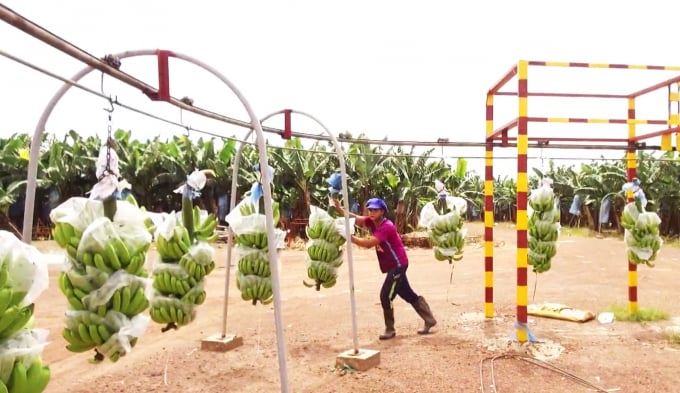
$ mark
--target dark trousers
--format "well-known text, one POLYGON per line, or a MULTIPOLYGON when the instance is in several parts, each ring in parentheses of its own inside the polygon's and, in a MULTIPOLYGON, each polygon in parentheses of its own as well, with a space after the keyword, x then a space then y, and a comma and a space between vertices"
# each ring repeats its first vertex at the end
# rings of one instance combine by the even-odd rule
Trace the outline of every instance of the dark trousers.
POLYGON ((381 289, 380 295, 381 305, 384 310, 392 310, 392 302, 397 295, 398 295, 404 300, 409 303, 413 303, 417 301, 419 296, 414 292, 409 283, 406 273, 408 266, 396 268, 386 274, 386 277, 381 289))

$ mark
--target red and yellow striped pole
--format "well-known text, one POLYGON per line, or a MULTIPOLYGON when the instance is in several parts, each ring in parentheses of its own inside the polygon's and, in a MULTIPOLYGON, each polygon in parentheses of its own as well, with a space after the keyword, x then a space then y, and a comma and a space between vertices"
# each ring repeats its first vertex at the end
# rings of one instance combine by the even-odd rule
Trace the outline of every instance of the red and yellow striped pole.
POLYGON ((528 338, 528 330, 526 329, 527 319, 528 291, 527 283, 528 249, 527 231, 528 227, 527 201, 528 191, 527 161, 528 143, 528 61, 518 61, 518 98, 519 102, 517 149, 517 186, 516 201, 517 205, 516 218, 517 240, 517 259, 516 263, 517 273, 517 324, 516 328, 517 340, 521 343, 526 342, 528 338))
MULTIPOLYGON (((676 81, 676 83, 668 85, 669 94, 668 101, 668 120, 667 127, 671 128, 680 126, 680 115, 677 113, 680 112, 680 83, 676 81), (671 91, 673 86, 675 86, 675 91, 671 91)), ((672 134, 664 134, 661 138, 661 151, 672 151, 672 134)), ((675 133, 676 137, 676 142, 678 137, 680 137, 680 133, 675 133)))
MULTIPOLYGON (((637 286, 638 280, 637 269, 637 265, 628 261, 628 287, 629 311, 631 314, 637 312, 638 308, 637 286)), ((627 175, 628 181, 632 181, 637 176, 636 171, 636 150, 632 145, 626 152, 626 157, 627 175)), ((628 119, 635 119, 635 99, 631 97, 628 101, 628 119)), ((635 137, 636 133, 636 123, 632 120, 628 125, 628 137, 631 138, 635 137)), ((632 190, 627 191, 627 198, 629 202, 633 200, 632 190)))
POLYGON ((486 102, 486 133, 485 170, 484 193, 484 282, 485 298, 484 311, 486 319, 494 317, 493 292, 493 227, 494 223, 493 176, 493 141, 489 138, 493 133, 493 94, 488 92, 486 102))

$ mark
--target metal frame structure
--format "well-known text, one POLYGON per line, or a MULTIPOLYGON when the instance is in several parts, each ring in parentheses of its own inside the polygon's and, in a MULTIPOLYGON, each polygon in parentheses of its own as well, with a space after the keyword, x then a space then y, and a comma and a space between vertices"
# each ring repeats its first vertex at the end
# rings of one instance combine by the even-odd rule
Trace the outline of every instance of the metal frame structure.
MULTIPOLYGON (((676 135, 676 148, 680 141, 680 75, 627 94, 555 93, 529 91, 529 66, 540 67, 593 68, 680 71, 680 66, 666 66, 533 61, 520 60, 495 84, 488 91, 486 97, 486 140, 484 198, 485 213, 484 220, 485 303, 484 310, 486 318, 494 316, 493 293, 493 230, 494 220, 493 179, 493 149, 500 142, 501 147, 510 146, 510 141, 514 142, 517 150, 517 197, 516 240, 517 244, 516 263, 517 276, 516 289, 517 308, 516 313, 516 337, 519 342, 526 342, 529 336, 527 325, 528 289, 527 285, 528 261, 528 216, 527 212, 528 194, 527 153, 531 141, 537 142, 557 148, 564 144, 576 142, 589 143, 583 147, 599 146, 603 149, 611 148, 600 143, 608 143, 626 150, 627 176, 629 181, 636 177, 636 151, 647 148, 642 141, 661 136, 661 150, 668 151, 673 150, 671 135, 676 135), (529 97, 551 97, 625 100, 627 104, 626 116, 618 119, 530 117, 528 109, 529 97), (627 137, 620 138, 541 136, 529 136, 529 123, 566 123, 619 124, 627 126, 627 137), (636 117, 636 98, 664 88, 668 88, 668 117, 664 119, 640 119, 636 117), (517 116, 498 128, 494 123, 494 100, 496 96, 517 96, 517 116), (663 126, 661 130, 637 135, 637 126, 642 124, 663 126), (516 91, 500 91, 503 87, 516 78, 516 91), (510 136, 509 131, 516 128, 516 136, 510 136), (671 108, 674 103, 677 109, 674 114, 671 108)), ((630 313, 638 310, 637 282, 637 266, 628 260, 628 300, 630 313)))
MULTIPOLYGON (((127 84, 138 88, 153 101, 164 101, 195 113, 232 124, 250 128, 246 138, 255 130, 260 168, 268 168, 267 149, 262 122, 275 115, 282 113, 286 116, 285 129, 279 132, 283 138, 290 138, 293 133, 290 127, 290 115, 294 112, 313 120, 322 127, 335 146, 341 169, 342 193, 344 201, 346 238, 350 237, 349 199, 344 154, 337 138, 316 118, 306 113, 288 109, 273 113, 259 121, 251 106, 236 86, 217 70, 198 60, 183 54, 166 50, 142 50, 130 51, 108 56, 103 60, 93 59, 84 52, 67 43, 0 4, 0 18, 40 40, 88 64, 64 84, 49 101, 42 114, 34 131, 30 149, 23 236, 24 242, 31 243, 33 214, 37 181, 37 173, 40 150, 40 143, 48 118, 59 101, 72 86, 95 69, 102 71, 127 84), (250 119, 249 123, 206 111, 176 99, 170 95, 168 58, 176 58, 196 65, 211 73, 228 86, 244 107, 250 119), (158 60, 159 89, 155 89, 141 81, 119 71, 121 59, 130 57, 154 55, 158 60), (118 64, 112 64, 107 59, 114 60, 118 64)), ((283 331, 278 256, 275 242, 272 205, 271 182, 269 171, 263 170, 261 174, 265 204, 265 223, 268 240, 268 252, 271 270, 280 379, 282 393, 289 390, 286 360, 285 337, 283 331)), ((361 354, 358 344, 355 297, 352 258, 352 247, 350 242, 347 252, 349 272, 353 343, 352 356, 361 354)), ((222 338, 226 338, 226 327, 229 281, 229 269, 233 234, 229 230, 229 239, 222 333, 222 338)), ((241 152, 244 144, 242 143, 235 157, 232 190, 231 209, 235 206, 238 166, 241 152)))
MULTIPOLYGON (((78 48, 54 35, 4 6, 0 5, 0 19, 10 24, 32 36, 89 65, 76 74, 70 81, 77 81, 96 69, 100 70, 133 87, 137 87, 153 101, 165 101, 181 108, 223 121, 227 119, 220 115, 194 108, 191 105, 171 97, 169 90, 169 74, 168 61, 170 57, 186 61, 202 68, 220 79, 237 96, 250 118, 250 123, 241 122, 256 132, 257 138, 256 143, 258 151, 260 168, 268 168, 266 144, 262 127, 250 104, 236 86, 216 69, 196 59, 180 53, 164 50, 145 50, 126 52, 109 57, 119 63, 117 64, 94 58, 78 48), (159 88, 156 89, 120 71, 120 58, 137 56, 154 55, 158 57, 159 88)), ((268 171, 262 171, 263 195, 265 202, 265 225, 268 238, 268 251, 271 268, 277 339, 277 349, 282 392, 288 392, 288 380, 286 362, 285 338, 281 313, 278 261, 274 233, 271 186, 268 171)), ((67 82, 59 89, 46 106, 35 129, 31 144, 27 181, 26 204, 24 217, 23 240, 30 243, 32 234, 32 223, 37 182, 37 173, 41 139, 47 121, 54 107, 73 84, 67 82)))
MULTIPOLYGON (((345 238, 348 239, 346 250, 349 278, 349 287, 352 327, 353 351, 353 355, 359 355, 361 351, 359 347, 357 329, 353 260, 352 255, 351 231, 349 212, 350 212, 347 178, 345 159, 345 154, 340 144, 331 131, 319 120, 313 116, 301 111, 290 109, 285 109, 271 113, 260 120, 261 123, 277 115, 284 114, 284 137, 292 135, 291 124, 291 115, 294 113, 310 119, 317 123, 324 131, 333 143, 339 162, 341 177, 343 203, 345 226, 345 238)), ((230 212, 234 209, 237 203, 237 193, 239 165, 242 152, 246 144, 242 142, 239 147, 234 156, 230 207, 230 212)), ((229 273, 229 269, 227 269, 225 280, 224 304, 222 330, 222 337, 226 336, 229 285, 230 284, 229 273)), ((231 228, 228 228, 227 243, 227 259, 226 266, 230 266, 232 256, 233 234, 231 228)), ((252 128, 243 139, 247 140, 252 132, 252 128)))

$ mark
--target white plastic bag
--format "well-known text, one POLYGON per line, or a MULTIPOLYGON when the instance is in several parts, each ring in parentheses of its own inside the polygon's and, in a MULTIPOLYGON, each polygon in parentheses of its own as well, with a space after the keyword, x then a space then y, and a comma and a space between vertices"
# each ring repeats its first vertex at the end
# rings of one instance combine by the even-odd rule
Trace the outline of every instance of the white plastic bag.
POLYGON ((6 268, 8 271, 8 280, 5 285, 11 287, 14 292, 22 292, 26 293, 22 301, 21 305, 27 305, 35 302, 42 292, 48 288, 49 282, 49 276, 47 264, 39 251, 33 246, 24 243, 11 233, 6 231, 0 231, 0 268, 6 268))
MULTIPOLYGON (((441 214, 439 214, 435 205, 440 201, 438 200, 434 200, 425 204, 421 210, 421 212, 418 225, 425 228, 429 229, 432 224, 433 226, 434 220, 441 214)), ((447 208, 462 217, 463 217, 467 209, 467 201, 463 198, 451 196, 447 196, 445 199, 447 208)))

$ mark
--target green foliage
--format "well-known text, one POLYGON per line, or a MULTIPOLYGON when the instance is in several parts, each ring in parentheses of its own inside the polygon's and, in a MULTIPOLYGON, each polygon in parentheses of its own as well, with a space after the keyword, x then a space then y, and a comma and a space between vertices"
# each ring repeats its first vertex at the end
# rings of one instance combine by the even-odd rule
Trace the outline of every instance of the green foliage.
MULTIPOLYGON (((355 138, 348 134, 341 147, 345 152, 348 188, 351 201, 361 206, 371 197, 378 196, 386 200, 390 209, 388 214, 402 234, 417 228, 419 213, 424 204, 436 197, 434 180, 442 180, 450 194, 462 197, 468 201, 468 219, 484 217, 484 177, 468 170, 464 159, 451 165, 440 158, 432 156, 434 149, 416 152, 414 147, 363 144, 364 134, 355 138)), ((179 209, 180 197, 172 191, 195 169, 212 169, 217 177, 210 180, 202 196, 204 208, 213 209, 217 194, 231 192, 233 163, 239 145, 232 139, 191 139, 184 135, 175 135, 163 140, 159 137, 143 141, 134 139, 130 131, 116 130, 113 135, 119 157, 122 177, 132 184, 132 191, 139 202, 149 210, 170 211, 179 209)), ((603 224, 616 227, 617 223, 598 223, 599 209, 605 199, 611 199, 613 208, 609 218, 619 216, 626 199, 620 188, 628 180, 624 157, 620 160, 595 160, 575 166, 558 166, 551 160, 545 170, 532 169, 529 178, 530 189, 536 188, 543 177, 552 178, 555 194, 559 199, 563 229, 582 228, 586 231, 598 231, 603 224), (581 214, 572 217, 568 212, 576 194, 582 199, 581 214)), ((275 198, 280 202, 284 218, 306 218, 311 204, 326 208, 328 192, 326 178, 339 169, 334 147, 327 142, 315 142, 305 146, 299 138, 292 138, 281 147, 269 146, 267 152, 269 163, 276 170, 272 190, 275 198)), ((57 189, 63 201, 69 197, 85 195, 95 183, 94 164, 103 141, 98 137, 83 137, 72 129, 60 140, 48 135, 43 136, 38 173, 39 187, 44 191, 50 188, 57 189)), ((657 156, 639 151, 637 174, 642 183, 649 203, 647 209, 656 211, 661 218, 661 235, 680 237, 680 167, 673 151, 657 156)), ((28 134, 16 134, 0 141, 0 211, 6 211, 11 204, 23 197, 28 162, 25 155, 31 141, 28 134)), ((497 177, 493 181, 494 219, 498 222, 515 220, 517 185, 514 177, 497 177)), ((242 149, 238 171, 237 198, 241 198, 259 178, 252 166, 260 161, 255 146, 245 145, 242 149)))
POLYGON ((613 312, 616 320, 621 321, 636 321, 636 322, 665 320, 669 319, 669 313, 653 308, 638 309, 636 312, 631 313, 627 307, 619 305, 612 305, 609 311, 613 312))

